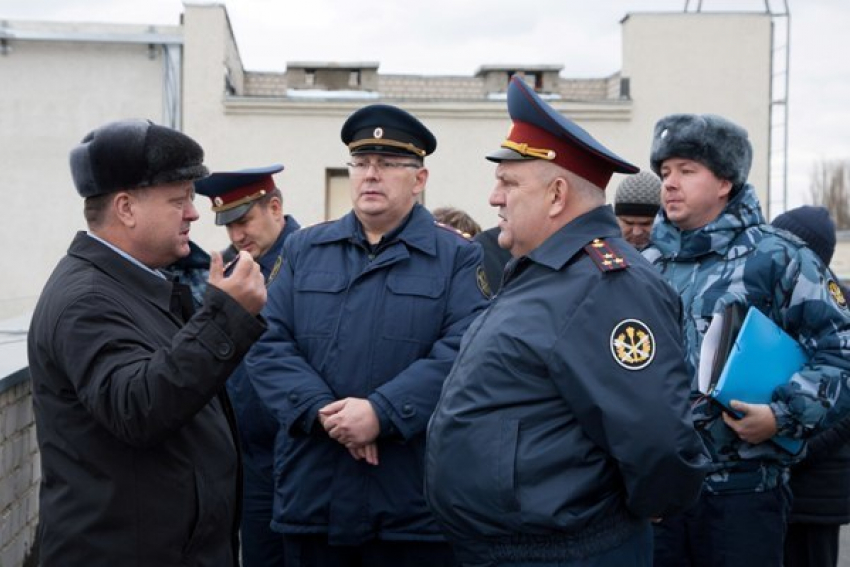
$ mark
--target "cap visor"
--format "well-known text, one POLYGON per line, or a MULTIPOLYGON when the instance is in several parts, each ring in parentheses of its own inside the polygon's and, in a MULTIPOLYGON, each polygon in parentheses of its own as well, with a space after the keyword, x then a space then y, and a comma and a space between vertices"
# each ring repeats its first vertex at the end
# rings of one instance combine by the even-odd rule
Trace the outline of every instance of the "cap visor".
POLYGON ((216 213, 215 224, 219 226, 223 226, 235 221, 245 215, 256 202, 252 202, 243 204, 228 210, 222 211, 216 213))
POLYGON ((536 159, 532 156, 525 156, 515 151, 508 148, 501 148, 485 156, 486 159, 494 162, 509 161, 522 161, 536 159))

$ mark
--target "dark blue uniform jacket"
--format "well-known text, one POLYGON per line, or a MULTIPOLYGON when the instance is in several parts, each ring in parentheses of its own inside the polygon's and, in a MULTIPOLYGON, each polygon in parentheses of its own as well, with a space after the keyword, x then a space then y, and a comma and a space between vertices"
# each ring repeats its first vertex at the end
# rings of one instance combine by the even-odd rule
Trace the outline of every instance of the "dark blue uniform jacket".
POLYGON ((246 360, 250 377, 260 396, 291 437, 278 441, 276 457, 282 464, 274 526, 286 534, 328 533, 330 543, 355 545, 368 539, 405 540, 443 540, 439 530, 425 504, 422 492, 425 428, 458 350, 462 334, 487 301, 476 282, 481 262, 481 248, 449 230, 436 226, 430 212, 417 204, 401 227, 386 236, 376 248, 369 247, 353 212, 337 221, 306 228, 291 236, 284 246, 284 266, 270 288, 265 312, 270 318, 270 328, 246 360), (343 446, 328 437, 317 421, 318 410, 330 402, 347 397, 369 398, 382 424, 378 445, 380 464, 375 467, 353 459, 343 446))
MULTIPOLYGON (((227 390, 236 415, 239 428, 245 478, 244 508, 243 514, 268 514, 268 507, 273 498, 273 457, 275 440, 278 430, 278 424, 266 407, 261 403, 253 387, 248 379, 244 364, 241 364, 227 381, 227 390)), ((267 282, 274 271, 282 266, 282 253, 285 240, 301 227, 296 220, 287 214, 285 225, 278 238, 266 253, 257 260, 263 275, 267 282)))
POLYGON ((426 498, 456 547, 460 560, 571 560, 616 547, 651 518, 685 509, 697 499, 708 458, 692 426, 688 400, 690 380, 685 362, 678 296, 649 263, 621 238, 612 209, 602 206, 572 221, 531 253, 509 264, 501 291, 468 330, 429 427, 426 466, 426 498), (603 239, 630 264, 624 269, 597 267, 585 247, 596 238, 603 239))

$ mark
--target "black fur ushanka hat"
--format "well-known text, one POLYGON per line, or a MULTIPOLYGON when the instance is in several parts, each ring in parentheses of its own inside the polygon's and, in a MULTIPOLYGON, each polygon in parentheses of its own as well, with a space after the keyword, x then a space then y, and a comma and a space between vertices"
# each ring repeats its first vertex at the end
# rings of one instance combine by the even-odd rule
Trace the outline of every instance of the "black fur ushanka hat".
POLYGON ((115 191, 140 188, 182 181, 194 180, 206 176, 209 172, 203 164, 204 153, 200 145, 191 138, 176 130, 155 124, 147 120, 123 120, 106 124, 88 133, 70 153, 71 172, 76 189, 83 198, 111 193, 115 191))

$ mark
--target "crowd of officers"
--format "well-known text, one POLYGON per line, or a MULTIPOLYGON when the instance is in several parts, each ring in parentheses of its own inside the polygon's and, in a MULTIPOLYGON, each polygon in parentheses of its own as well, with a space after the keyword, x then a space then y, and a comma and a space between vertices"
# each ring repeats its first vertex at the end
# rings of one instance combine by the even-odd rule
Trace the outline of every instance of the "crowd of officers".
MULTIPOLYGON (((95 128, 71 152, 71 171, 89 229, 78 233, 47 283, 33 315, 28 344, 42 473, 38 546, 42 565, 311 567, 432 566, 704 567, 835 565, 838 525, 850 519, 850 457, 843 455, 850 423, 850 316, 844 290, 827 266, 835 245, 834 227, 823 209, 803 208, 767 224, 748 177, 753 151, 744 129, 717 115, 677 114, 661 118, 654 128, 649 171, 638 171, 514 77, 507 94, 510 134, 486 158, 495 164, 495 185, 488 200, 498 213, 499 225, 484 231, 460 210, 428 210, 418 202, 430 175, 425 163, 438 141, 420 120, 398 107, 373 103, 345 120, 340 137, 348 149, 352 211, 337 220, 303 228, 287 213, 275 179, 283 165, 208 173, 199 144, 180 132, 142 120, 117 121, 95 128), (809 361, 766 401, 721 406, 696 388, 703 338, 714 316, 733 304, 758 309, 799 342, 809 361), (208 254, 189 239, 196 194, 207 197, 232 246, 208 254), (832 508, 826 521, 807 511, 793 515, 789 475, 794 483, 824 488, 832 508), (776 434, 809 440, 811 449, 793 455, 771 441, 776 434), (605 189, 614 173, 625 174, 610 208, 605 189), (820 460, 831 464, 817 481, 803 482, 820 460)), ((809 510, 820 510, 817 491, 803 499, 809 510)))

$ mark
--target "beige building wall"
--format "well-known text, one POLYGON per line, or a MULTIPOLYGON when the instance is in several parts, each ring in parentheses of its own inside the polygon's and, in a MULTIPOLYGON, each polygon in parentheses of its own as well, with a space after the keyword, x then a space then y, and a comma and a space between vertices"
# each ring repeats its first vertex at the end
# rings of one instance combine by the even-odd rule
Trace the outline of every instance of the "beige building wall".
MULTIPOLYGON (((238 55, 222 59, 222 53, 233 54, 235 50, 226 13, 216 5, 187 5, 184 30, 186 43, 184 73, 185 113, 184 124, 186 132, 200 140, 207 152, 207 162, 213 171, 283 163, 286 169, 275 177, 284 194, 285 208, 304 225, 326 220, 327 171, 344 168, 349 154, 340 139, 340 130, 347 117, 357 109, 375 101, 366 97, 348 100, 294 99, 239 96, 225 93, 223 80, 226 64, 237 65, 238 55)), ((438 139, 438 150, 425 161, 431 172, 424 202, 430 207, 449 203, 467 209, 485 224, 495 224, 486 200, 492 181, 492 164, 483 159, 485 149, 498 146, 509 128, 504 103, 483 101, 478 103, 444 104, 418 102, 401 104, 428 125, 438 139)), ((213 247, 226 245, 226 236, 221 229, 218 234, 206 239, 213 247)))
MULTIPOLYGON (((631 99, 592 102, 551 100, 553 106, 582 125, 609 147, 642 167, 647 167, 652 128, 659 117, 672 112, 713 112, 727 116, 747 127, 756 151, 751 178, 766 203, 769 130, 771 20, 766 14, 631 14, 623 20, 623 76, 630 80, 631 99)), ((287 199, 287 209, 308 225, 325 219, 325 171, 343 166, 348 156, 339 139, 339 128, 350 113, 373 100, 313 100, 225 95, 222 75, 242 73, 225 10, 215 5, 187 5, 185 22, 186 58, 185 68, 186 130, 203 141, 212 169, 238 168, 281 162, 288 168, 278 177, 287 199)), ((438 139, 438 151, 426 160, 431 173, 424 201, 428 207, 451 205, 465 209, 485 227, 496 224, 495 212, 488 204, 495 166, 482 157, 502 141, 510 125, 503 99, 476 101, 446 102, 395 100, 384 101, 405 107, 426 123, 438 139)), ((620 178, 616 177, 611 181, 610 198, 620 178)))
MULTIPOLYGON (((436 153, 425 161, 431 172, 424 202, 429 207, 452 205, 466 210, 485 228, 498 220, 487 200, 494 182, 494 165, 483 156, 500 144, 510 127, 504 96, 487 94, 496 66, 484 66, 476 77, 446 77, 432 83, 438 96, 404 87, 422 80, 415 76, 389 76, 377 82, 394 93, 388 98, 369 90, 346 97, 293 95, 279 86, 288 79, 281 73, 253 74, 244 69, 225 8, 215 4, 186 4, 183 26, 156 28, 157 34, 177 37, 182 43, 181 106, 183 130, 202 144, 211 170, 226 170, 283 163, 286 169, 275 177, 284 194, 285 208, 305 225, 325 220, 329 210, 340 209, 327 199, 332 174, 343 173, 348 154, 338 135, 343 122, 356 109, 377 101, 403 106, 424 121, 439 139, 436 153), (266 90, 246 97, 248 86, 261 84, 266 90)), ((0 280, 0 318, 30 309, 49 273, 64 252, 74 231, 83 228, 81 204, 73 189, 68 168, 68 152, 88 130, 112 119, 143 116, 164 123, 163 57, 160 50, 126 40, 148 32, 147 26, 53 25, 12 22, 14 29, 31 28, 38 33, 76 34, 77 41, 10 41, 11 52, 0 56, 0 120, 0 190, 14 214, 2 226, 8 265, 21 266, 0 280)), ((766 189, 769 122, 770 18, 763 14, 667 14, 631 14, 623 20, 623 77, 629 80, 630 98, 611 94, 621 76, 590 80, 560 79, 578 95, 549 101, 558 110, 574 119, 608 147, 646 168, 652 127, 658 117, 671 112, 717 112, 741 123, 749 130, 756 152, 751 180, 762 193, 766 189)), ((222 248, 228 243, 224 229, 214 226, 207 199, 198 197, 201 219, 193 227, 193 238, 208 250, 222 248)), ((615 177, 608 188, 610 198, 620 178, 615 177)), ((339 203, 340 179, 333 180, 339 203)))
MULTIPOLYGON (((357 109, 376 101, 367 97, 346 100, 257 97, 225 93, 222 76, 239 63, 225 10, 215 5, 187 5, 184 29, 186 46, 184 72, 185 130, 203 142, 211 169, 244 168, 280 162, 287 168, 276 177, 284 193, 286 208, 304 225, 326 220, 326 171, 343 167, 349 156, 338 134, 346 118, 357 109)), ((381 100, 403 107, 421 119, 434 133, 438 141, 437 151, 426 159, 430 174, 424 201, 429 208, 450 205, 465 209, 485 228, 497 223, 496 212, 487 202, 494 181, 494 164, 484 159, 485 154, 499 146, 510 126, 504 98, 492 100, 483 97, 475 101, 441 101, 381 100)), ((556 108, 575 119, 602 139, 613 140, 612 147, 617 150, 616 135, 630 120, 630 101, 585 102, 551 101, 556 108)), ((216 245, 226 244, 225 235, 209 239, 216 245)))

